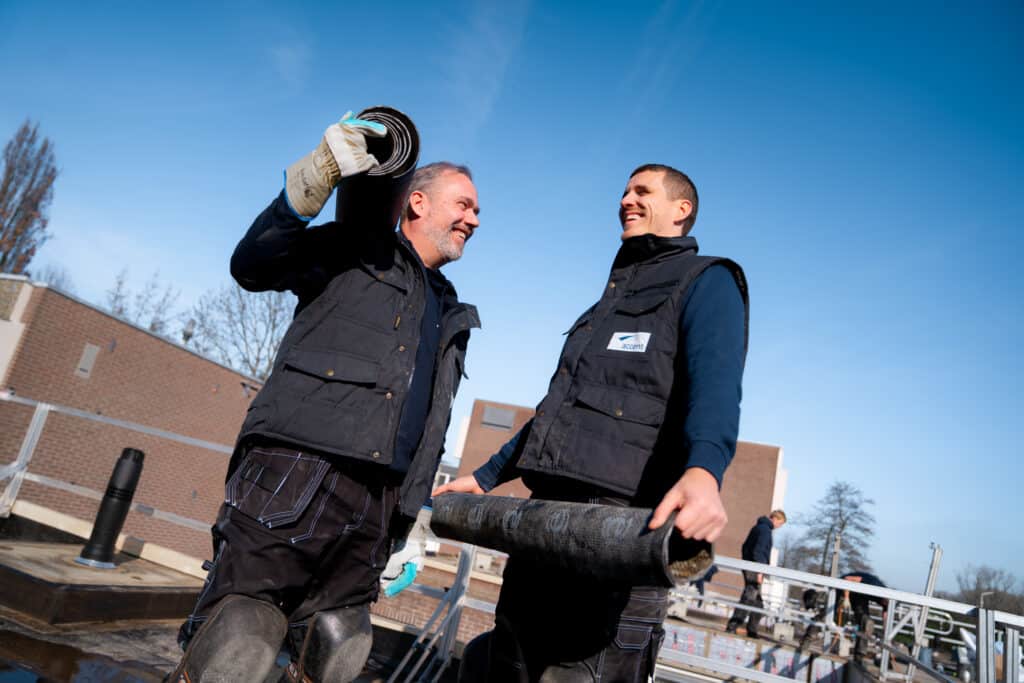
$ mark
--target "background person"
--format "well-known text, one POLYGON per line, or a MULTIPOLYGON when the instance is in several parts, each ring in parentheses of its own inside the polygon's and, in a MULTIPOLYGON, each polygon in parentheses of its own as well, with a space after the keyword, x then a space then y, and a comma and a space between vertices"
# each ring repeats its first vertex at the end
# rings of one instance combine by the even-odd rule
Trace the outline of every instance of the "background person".
MULTIPOLYGON (((769 515, 760 517, 750 531, 742 546, 742 559, 763 564, 769 564, 773 545, 773 531, 786 523, 786 516, 783 510, 774 510, 769 515)), ((751 572, 743 570, 744 587, 740 600, 741 604, 763 609, 762 587, 764 576, 759 572, 751 572)), ((758 612, 736 608, 726 626, 726 632, 736 633, 738 628, 746 622, 746 635, 751 638, 759 638, 758 626, 762 615, 758 612)))

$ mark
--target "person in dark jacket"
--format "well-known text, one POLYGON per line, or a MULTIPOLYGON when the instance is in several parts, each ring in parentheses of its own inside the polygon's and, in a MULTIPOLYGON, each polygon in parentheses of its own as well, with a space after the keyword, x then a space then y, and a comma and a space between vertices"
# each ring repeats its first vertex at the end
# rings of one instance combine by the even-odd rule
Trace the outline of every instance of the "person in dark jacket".
POLYGON ((408 190, 398 230, 383 217, 376 223, 361 212, 358 224, 332 222, 308 228, 342 178, 371 169, 378 161, 367 153, 365 136, 385 134, 381 125, 346 117, 329 128, 317 149, 286 170, 285 188, 254 221, 231 257, 231 273, 249 291, 290 290, 298 297, 294 318, 279 347, 270 376, 250 406, 228 469, 225 500, 213 528, 214 556, 196 606, 179 633, 186 654, 168 681, 262 681, 271 669, 286 635, 294 658, 286 673, 294 681, 351 681, 361 670, 372 644, 368 605, 378 597, 380 576, 393 546, 426 501, 441 454, 452 401, 462 376, 470 328, 480 327, 475 308, 463 303, 438 268, 458 258, 479 224, 477 193, 468 168, 443 161, 417 169, 408 190))
MULTIPOLYGON (((727 259, 698 256, 696 240, 688 235, 697 217, 698 197, 691 179, 674 168, 654 164, 641 166, 631 174, 620 202, 621 244, 599 300, 571 326, 548 391, 531 420, 482 467, 434 491, 482 493, 521 475, 535 498, 654 508, 650 528, 671 522, 683 537, 714 542, 728 520, 718 491, 736 445, 742 377, 746 348, 747 293, 742 269, 727 259)), ((668 610, 667 589, 589 582, 573 572, 554 571, 529 557, 512 555, 507 562, 493 630, 468 645, 460 674, 462 680, 499 681, 646 681, 651 674, 664 632, 661 626, 668 610)))
MULTIPOLYGON (((741 548, 742 559, 763 564, 769 564, 773 545, 773 531, 786 523, 786 516, 783 510, 774 510, 767 516, 760 517, 750 531, 741 548)), ((744 589, 741 596, 740 603, 758 608, 763 608, 761 589, 764 577, 762 573, 744 571, 744 589)), ((747 636, 753 638, 759 638, 758 625, 762 615, 757 612, 736 608, 727 624, 726 631, 733 633, 745 622, 747 623, 747 636)))
MULTIPOLYGON (((886 619, 887 600, 855 591, 844 590, 837 598, 834 610, 834 623, 838 626, 847 626, 851 624, 857 626, 857 637, 854 657, 860 657, 867 653, 871 643, 874 624, 870 616, 870 603, 875 602, 882 610, 882 622, 886 619), (852 611, 852 622, 849 615, 852 611)), ((825 592, 808 589, 803 596, 804 608, 817 610, 812 621, 817 622, 824 620, 828 610, 825 592)), ((867 571, 852 571, 838 577, 844 580, 884 588, 886 584, 877 576, 867 571)), ((800 641, 799 649, 805 649, 810 641, 820 632, 820 628, 813 624, 808 626, 800 641)))

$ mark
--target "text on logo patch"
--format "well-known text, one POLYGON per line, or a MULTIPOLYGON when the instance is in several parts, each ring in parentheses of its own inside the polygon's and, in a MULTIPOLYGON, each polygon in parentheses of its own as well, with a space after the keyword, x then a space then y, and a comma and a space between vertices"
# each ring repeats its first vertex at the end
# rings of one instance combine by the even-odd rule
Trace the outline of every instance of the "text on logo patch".
POLYGON ((648 332, 615 332, 612 336, 606 349, 611 350, 642 353, 646 351, 651 334, 648 332))

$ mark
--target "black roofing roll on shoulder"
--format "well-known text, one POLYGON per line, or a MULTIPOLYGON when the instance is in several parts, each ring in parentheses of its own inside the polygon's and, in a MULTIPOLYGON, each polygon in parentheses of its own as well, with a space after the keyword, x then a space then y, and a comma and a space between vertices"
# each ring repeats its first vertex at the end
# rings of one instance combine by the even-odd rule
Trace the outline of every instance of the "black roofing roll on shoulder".
POLYGON ((595 581, 640 585, 674 586, 678 582, 701 576, 713 562, 713 549, 710 543, 682 538, 674 529, 672 520, 654 531, 646 528, 653 510, 604 505, 453 493, 434 497, 431 528, 438 536, 527 557, 532 562, 568 570, 595 581))
POLYGON ((387 128, 388 134, 382 138, 367 136, 367 150, 378 160, 379 165, 364 173, 360 173, 343 179, 338 187, 335 220, 359 227, 394 227, 401 214, 404 197, 411 181, 418 161, 419 147, 418 131, 410 118, 399 110, 384 106, 375 106, 361 111, 356 118, 380 123, 387 128))

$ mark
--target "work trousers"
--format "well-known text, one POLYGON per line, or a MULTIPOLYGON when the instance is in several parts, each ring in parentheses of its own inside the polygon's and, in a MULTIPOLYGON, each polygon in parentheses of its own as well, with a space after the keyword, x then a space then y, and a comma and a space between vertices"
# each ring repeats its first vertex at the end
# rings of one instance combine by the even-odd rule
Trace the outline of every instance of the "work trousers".
MULTIPOLYGON (((764 605, 761 590, 762 583, 758 582, 756 573, 744 571, 744 587, 740 600, 741 604, 748 605, 763 609, 764 605)), ((748 635, 756 637, 758 633, 758 628, 762 613, 736 608, 727 625, 727 630, 734 631, 746 622, 748 635)))
POLYGON ((213 529, 215 555, 195 608, 178 633, 183 648, 220 600, 231 594, 243 595, 275 604, 289 619, 289 636, 294 646, 301 645, 309 618, 318 611, 365 604, 378 598, 380 576, 390 556, 392 518, 396 507, 401 475, 379 466, 326 457, 289 448, 265 444, 251 447, 227 482, 225 500, 213 529))

